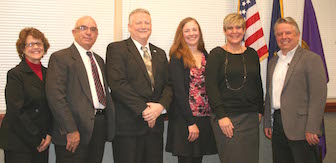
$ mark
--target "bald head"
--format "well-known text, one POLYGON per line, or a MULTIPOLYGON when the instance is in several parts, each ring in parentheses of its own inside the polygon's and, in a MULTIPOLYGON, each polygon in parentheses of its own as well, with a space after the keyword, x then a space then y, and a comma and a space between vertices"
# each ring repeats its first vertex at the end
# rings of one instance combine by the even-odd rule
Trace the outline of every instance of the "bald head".
POLYGON ((79 27, 83 22, 88 21, 92 21, 95 25, 96 27, 96 23, 94 19, 90 16, 84 16, 82 17, 77 20, 74 28, 79 27))
POLYGON ((87 50, 90 50, 96 40, 98 35, 98 31, 96 23, 94 19, 90 16, 83 16, 77 20, 74 28, 72 31, 75 41, 82 47, 87 50))

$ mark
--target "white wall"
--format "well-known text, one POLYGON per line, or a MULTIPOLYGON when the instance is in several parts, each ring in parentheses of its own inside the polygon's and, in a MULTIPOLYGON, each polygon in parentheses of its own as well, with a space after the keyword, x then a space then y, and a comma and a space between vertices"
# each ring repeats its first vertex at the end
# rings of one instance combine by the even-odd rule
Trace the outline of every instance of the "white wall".
MULTIPOLYGON (((15 45, 19 32, 23 27, 32 26, 37 28, 44 32, 51 45, 47 55, 43 58, 42 63, 47 66, 47 62, 51 53, 55 51, 69 46, 73 40, 71 31, 77 18, 86 15, 91 15, 96 19, 99 29, 99 37, 93 49, 104 58, 107 44, 113 41, 114 1, 106 0, 95 1, 75 0, 61 0, 57 1, 47 0, 37 0, 33 2, 26 0, 2 0, 0 3, 0 48, 2 52, 0 54, 0 111, 5 111, 4 90, 7 71, 19 62, 16 52, 15 45)), ((178 23, 184 18, 190 16, 196 18, 199 22, 202 29, 207 50, 209 51, 213 48, 224 44, 224 35, 222 31, 222 22, 224 17, 229 13, 237 11, 237 6, 238 0, 210 0, 206 1, 200 0, 135 0, 123 0, 122 12, 123 28, 122 34, 123 38, 130 37, 127 30, 128 14, 134 9, 140 7, 148 9, 151 13, 153 21, 153 32, 150 41, 156 45, 163 48, 168 55, 178 23)), ((336 7, 336 1, 332 0, 312 0, 314 6, 320 29, 330 80, 328 86, 328 98, 336 98, 336 81, 334 77, 336 76, 336 55, 333 55, 333 51, 336 47, 336 33, 332 29, 336 24, 336 18, 330 14, 336 7)), ((300 29, 302 29, 303 9, 304 0, 284 0, 284 15, 293 17, 298 22, 300 29)), ((268 44, 272 7, 272 0, 257 0, 257 2, 263 26, 266 41, 268 44)), ((265 79, 265 68, 261 74, 265 79)), ((263 61, 262 66, 267 64, 263 61)))
POLYGON ((86 0, 36 0, 32 1, 28 0, 1 0, 0 3, 0 51, 0 112, 5 110, 4 90, 6 82, 6 74, 8 70, 18 64, 20 60, 17 54, 15 44, 21 29, 25 27, 35 27, 42 31, 48 39, 51 46, 47 53, 42 60, 42 64, 46 66, 49 59, 50 54, 56 51, 70 46, 73 41, 73 37, 71 31, 74 27, 76 20, 85 15, 90 15, 95 19, 99 29, 99 35, 97 41, 92 49, 104 58, 105 58, 106 45, 113 40, 114 6, 114 0, 84 1, 86 0))
MULTIPOLYGON (((52 0, 1 0, 0 3, 0 72, 0 113, 5 110, 4 93, 4 87, 6 80, 6 74, 8 70, 16 65, 20 61, 16 53, 15 44, 19 32, 23 27, 32 26, 37 28, 44 32, 51 45, 47 55, 43 58, 42 63, 47 66, 48 59, 51 53, 63 48, 69 47, 73 40, 71 31, 77 18, 86 15, 91 15, 96 19, 99 30, 98 40, 92 49, 104 58, 107 44, 113 41, 114 1, 108 0, 91 1, 81 0, 60 0, 56 1, 52 0)), ((222 22, 224 17, 229 13, 237 11, 237 6, 238 0, 193 0, 123 0, 122 18, 123 22, 123 30, 122 35, 124 39, 129 37, 127 29, 128 13, 135 8, 142 7, 148 9, 151 13, 153 21, 153 31, 150 41, 156 45, 163 48, 168 54, 178 23, 184 18, 190 16, 196 18, 200 23, 203 33, 207 50, 209 51, 213 48, 224 44, 224 35, 222 31, 222 22)), ((312 0, 314 6, 320 29, 330 80, 328 86, 328 98, 336 98, 336 55, 334 55, 334 49, 336 49, 336 33, 333 29, 336 25, 336 18, 333 13, 336 7, 336 0, 312 0)), ((272 7, 272 0, 256 0, 263 26, 266 41, 268 44, 272 7)), ((284 0, 284 15, 293 17, 298 23, 302 31, 303 8, 304 0, 284 0)), ((265 149, 269 149, 269 142, 263 140, 261 150, 265 149)), ((271 153, 264 150, 260 158, 264 158, 271 153)), ((3 162, 0 152, 0 163, 3 162)))

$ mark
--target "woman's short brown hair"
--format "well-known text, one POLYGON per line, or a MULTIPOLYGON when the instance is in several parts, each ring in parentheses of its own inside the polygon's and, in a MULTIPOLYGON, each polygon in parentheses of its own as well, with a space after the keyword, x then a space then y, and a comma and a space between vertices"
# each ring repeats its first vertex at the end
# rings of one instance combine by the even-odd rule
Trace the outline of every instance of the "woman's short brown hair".
POLYGON ((25 48, 26 42, 27 37, 30 35, 36 39, 41 39, 42 42, 44 47, 44 54, 46 54, 48 49, 49 49, 50 45, 47 39, 42 32, 35 28, 31 27, 27 27, 23 29, 22 29, 19 34, 19 37, 16 43, 16 48, 19 56, 21 60, 22 59, 23 59, 24 54, 23 52, 25 48))

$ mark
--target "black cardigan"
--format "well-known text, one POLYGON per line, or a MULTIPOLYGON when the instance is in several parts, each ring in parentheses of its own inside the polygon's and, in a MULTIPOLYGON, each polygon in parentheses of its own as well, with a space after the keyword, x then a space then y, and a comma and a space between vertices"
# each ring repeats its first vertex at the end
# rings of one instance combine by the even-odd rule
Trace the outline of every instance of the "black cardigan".
MULTIPOLYGON (((168 65, 169 73, 169 81, 172 85, 173 93, 173 100, 171 106, 169 110, 169 117, 180 117, 182 114, 182 118, 187 122, 185 123, 189 126, 192 125, 196 123, 196 120, 192 113, 189 103, 189 92, 190 84, 189 86, 190 80, 190 69, 184 67, 183 59, 182 58, 178 59, 175 55, 172 55, 170 59, 169 66, 168 65)), ((203 53, 207 59, 207 52, 203 52, 203 53)))

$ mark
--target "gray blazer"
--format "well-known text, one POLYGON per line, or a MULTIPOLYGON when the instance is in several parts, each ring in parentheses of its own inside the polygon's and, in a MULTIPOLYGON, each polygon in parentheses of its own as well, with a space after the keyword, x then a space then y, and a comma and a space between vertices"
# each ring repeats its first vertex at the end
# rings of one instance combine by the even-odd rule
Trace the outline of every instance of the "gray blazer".
MULTIPOLYGON (((321 135, 321 127, 327 95, 327 83, 325 70, 320 56, 299 46, 296 51, 290 64, 285 79, 283 89, 281 95, 281 114, 284 131, 288 139, 293 140, 305 140, 305 132, 321 135)), ((266 93, 265 106, 265 115, 264 128, 272 128, 271 120, 272 88, 272 83, 273 73, 279 57, 275 56, 269 61, 267 71, 266 93)))
MULTIPOLYGON (((46 92, 49 106, 54 118, 54 127, 52 133, 52 140, 54 144, 61 145, 66 145, 66 134, 76 131, 80 132, 80 144, 88 144, 92 134, 95 120, 95 112, 94 108, 86 70, 83 62, 77 49, 73 43, 70 47, 56 52, 52 54, 49 61, 46 82, 46 92)), ((94 54, 103 75, 107 102, 105 110, 105 114, 107 119, 107 140, 111 141, 115 134, 115 120, 114 105, 108 89, 108 85, 106 81, 104 62, 102 58, 96 54, 94 54)))

